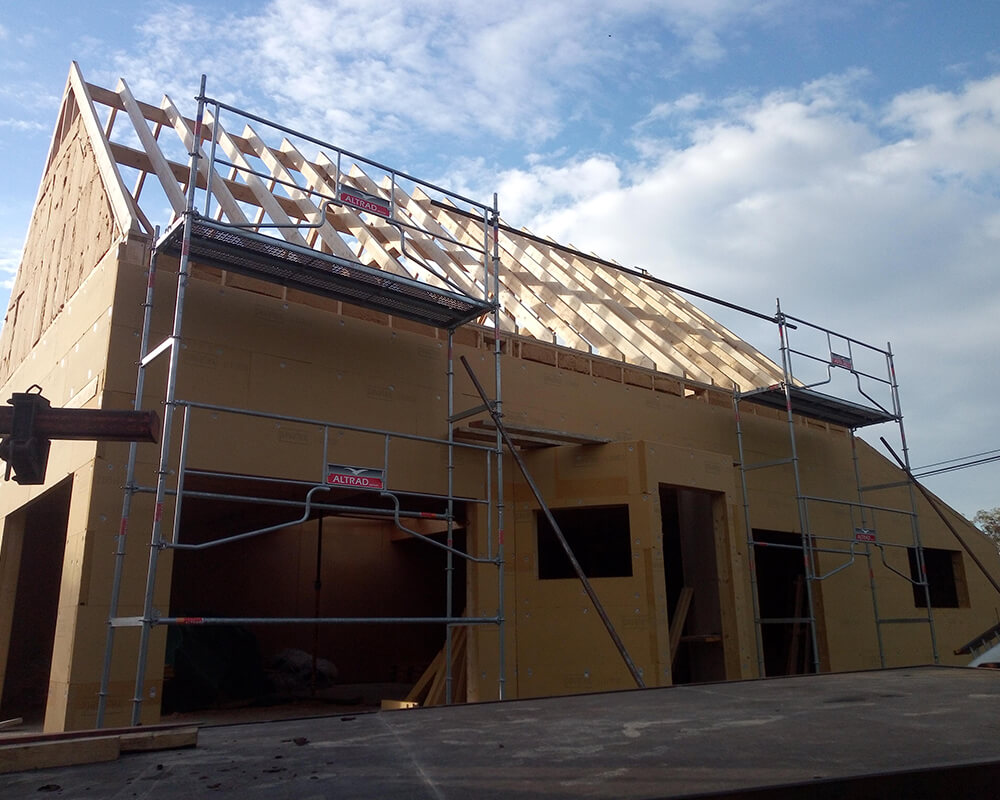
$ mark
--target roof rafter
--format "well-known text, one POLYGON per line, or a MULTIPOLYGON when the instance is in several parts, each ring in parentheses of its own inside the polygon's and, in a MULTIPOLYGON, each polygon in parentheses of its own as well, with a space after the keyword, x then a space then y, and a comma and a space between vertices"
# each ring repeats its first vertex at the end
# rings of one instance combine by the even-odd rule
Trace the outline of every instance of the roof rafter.
MULTIPOLYGON (((471 215, 454 203, 473 203, 457 195, 442 202, 431 198, 439 189, 370 163, 380 175, 372 177, 361 160, 341 150, 308 144, 309 158, 287 128, 276 143, 246 121, 241 131, 225 130, 208 111, 199 146, 198 190, 210 186, 220 221, 255 228, 266 234, 451 291, 482 298, 492 266, 492 227, 486 224, 487 206, 471 215), (360 191, 387 204, 388 215, 353 207, 338 195, 343 188, 360 191), (206 148, 214 134, 217 150, 228 160, 210 164, 206 148)), ((614 264, 503 225, 500 230, 498 276, 501 289, 500 329, 700 381, 747 388, 780 381, 782 369, 678 293, 616 268, 614 264)), ((136 100, 124 79, 114 92, 85 83, 76 65, 72 66, 59 134, 73 114, 81 114, 99 157, 102 178, 115 186, 109 191, 118 225, 146 224, 138 198, 158 185, 175 217, 185 209, 189 167, 178 160, 195 146, 192 122, 165 96, 159 107, 136 100), (124 189, 120 167, 138 171, 133 194, 124 189), (109 109, 105 130, 98 122, 97 104, 109 109), (172 130, 177 139, 161 137, 172 130)))

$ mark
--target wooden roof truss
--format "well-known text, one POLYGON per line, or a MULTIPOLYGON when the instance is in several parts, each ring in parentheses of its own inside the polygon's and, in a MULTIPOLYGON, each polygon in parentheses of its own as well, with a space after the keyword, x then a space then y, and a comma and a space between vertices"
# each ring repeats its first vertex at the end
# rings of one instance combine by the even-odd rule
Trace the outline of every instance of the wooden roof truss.
MULTIPOLYGON (((199 212, 216 221, 250 228, 297 246, 309 248, 448 291, 485 299, 484 285, 494 246, 488 208, 340 150, 255 118, 241 117, 229 107, 210 104, 206 110, 199 160, 199 212), (391 209, 389 218, 339 202, 338 189, 354 190, 379 199, 391 209)), ((500 329, 697 381, 747 389, 782 381, 782 369, 677 293, 567 247, 501 225, 499 236, 500 329)), ((154 232, 149 218, 184 214, 189 173, 186 155, 194 145, 194 123, 165 95, 158 107, 137 101, 123 79, 113 91, 85 83, 74 63, 67 97, 86 118, 120 227, 154 232)))

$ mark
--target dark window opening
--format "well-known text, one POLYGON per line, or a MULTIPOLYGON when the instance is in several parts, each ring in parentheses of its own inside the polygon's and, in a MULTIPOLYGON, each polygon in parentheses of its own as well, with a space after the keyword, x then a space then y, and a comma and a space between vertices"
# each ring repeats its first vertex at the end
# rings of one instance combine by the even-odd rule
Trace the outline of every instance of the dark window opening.
MULTIPOLYGON (((587 578, 617 577, 631 577, 633 573, 628 505, 602 507, 585 507, 566 509, 553 509, 552 514, 587 578)), ((542 512, 536 512, 538 549, 538 579, 562 579, 577 577, 572 565, 547 518, 542 512)))
MULTIPOLYGON (((923 555, 931 607, 941 608, 957 608, 963 606, 959 585, 962 575, 961 553, 956 551, 932 548, 923 548, 923 555)), ((917 561, 917 548, 908 548, 910 575, 915 582, 912 587, 914 608, 926 608, 927 596, 922 585, 917 561)))

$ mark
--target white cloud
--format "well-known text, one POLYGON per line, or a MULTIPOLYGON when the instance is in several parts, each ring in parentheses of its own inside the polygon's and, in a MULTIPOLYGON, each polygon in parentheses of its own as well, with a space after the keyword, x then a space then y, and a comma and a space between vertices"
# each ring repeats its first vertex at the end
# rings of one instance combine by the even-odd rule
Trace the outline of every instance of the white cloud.
MULTIPOLYGON (((255 13, 206 15, 191 5, 174 3, 160 7, 139 25, 140 46, 115 54, 115 70, 126 76, 137 95, 155 97, 164 91, 179 99, 193 95, 198 72, 210 75, 209 93, 239 104, 262 93, 271 100, 268 110, 292 126, 321 132, 352 149, 364 145, 368 152, 427 133, 461 139, 486 136, 538 145, 549 140, 571 123, 594 115, 589 99, 608 75, 656 57, 669 72, 669 62, 718 60, 725 55, 724 35, 733 28, 776 15, 786 2, 754 0, 623 0, 612 9, 599 0, 514 0, 493 10, 477 4, 424 0, 382 3, 377 10, 344 0, 273 0, 255 13)), ((113 82, 119 75, 107 73, 99 78, 113 82)))
POLYGON ((41 123, 37 121, 20 119, 6 118, 8 119, 0 119, 0 129, 6 128, 22 132, 43 132, 48 130, 50 126, 41 123))
MULTIPOLYGON (((524 221, 536 232, 647 269, 664 278, 770 314, 777 295, 788 312, 878 345, 893 340, 911 442, 924 457, 960 455, 990 443, 1000 422, 991 399, 1000 391, 1000 375, 996 370, 995 326, 1000 310, 997 246, 1000 232, 1000 76, 971 82, 955 93, 924 89, 900 95, 883 108, 866 107, 852 87, 861 75, 820 80, 797 90, 696 102, 685 98, 659 107, 645 119, 642 159, 632 164, 597 154, 583 162, 539 162, 503 180, 530 189, 532 216, 524 221), (685 133, 683 142, 649 133, 665 117, 685 133), (592 191, 572 194, 565 187, 580 184, 581 164, 600 165, 590 173, 592 191)), ((715 306, 701 305, 766 349, 773 334, 715 306)), ((970 486, 987 478, 968 474, 962 478, 970 486)))

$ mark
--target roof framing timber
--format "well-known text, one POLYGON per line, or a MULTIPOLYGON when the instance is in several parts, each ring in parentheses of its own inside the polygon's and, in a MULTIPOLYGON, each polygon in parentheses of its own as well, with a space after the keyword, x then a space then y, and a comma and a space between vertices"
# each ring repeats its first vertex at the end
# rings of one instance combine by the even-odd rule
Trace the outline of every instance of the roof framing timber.
MULTIPOLYGON (((208 112, 199 146, 199 190, 211 184, 215 221, 258 229, 260 233, 449 291, 484 299, 493 246, 493 226, 451 201, 431 198, 430 189, 383 175, 373 177, 358 160, 298 143, 283 133, 271 141, 247 120, 241 130, 228 130, 208 112), (349 187, 382 199, 392 210, 389 218, 359 210, 338 201, 338 188, 349 187), (210 166, 208 157, 213 135, 219 160, 210 166)), ((501 225, 499 239, 500 329, 699 381, 748 389, 772 384, 782 379, 781 368, 674 291, 555 242, 501 225)), ((183 213, 190 171, 181 160, 195 146, 192 122, 165 95, 158 107, 137 100, 123 79, 113 91, 84 82, 77 65, 72 66, 62 115, 81 113, 94 146, 118 225, 125 231, 149 224, 139 201, 158 187, 176 218, 183 213), (137 172, 133 192, 126 190, 122 170, 137 172)), ((53 149, 65 124, 61 119, 53 149)), ((162 206, 163 200, 153 200, 150 209, 162 206)))

